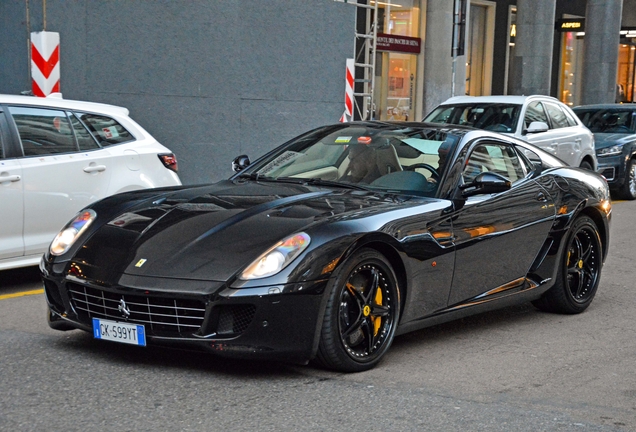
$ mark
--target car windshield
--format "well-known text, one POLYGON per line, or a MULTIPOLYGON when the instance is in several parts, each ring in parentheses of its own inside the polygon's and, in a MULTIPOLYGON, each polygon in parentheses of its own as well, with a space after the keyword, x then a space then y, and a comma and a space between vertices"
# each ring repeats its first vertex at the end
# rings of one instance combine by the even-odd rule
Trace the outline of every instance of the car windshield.
POLYGON ((452 151, 461 137, 446 130, 394 124, 350 123, 320 128, 293 140, 248 167, 240 175, 262 180, 295 182, 388 191, 434 197, 439 181, 444 176, 446 155, 452 151))
POLYGON ((636 115, 636 111, 625 109, 576 109, 574 110, 585 126, 589 128, 592 133, 615 133, 632 134, 636 133, 635 127, 636 123, 634 119, 636 115))
POLYGON ((516 129, 521 106, 516 104, 494 103, 474 103, 470 104, 444 105, 438 107, 424 119, 425 122, 450 124, 471 126, 477 128, 496 132, 513 133, 516 129))

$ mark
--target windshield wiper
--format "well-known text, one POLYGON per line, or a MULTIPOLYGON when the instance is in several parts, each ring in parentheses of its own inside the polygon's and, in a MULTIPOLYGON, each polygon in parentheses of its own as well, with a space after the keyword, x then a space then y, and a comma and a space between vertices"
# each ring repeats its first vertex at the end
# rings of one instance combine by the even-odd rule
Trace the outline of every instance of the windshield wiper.
POLYGON ((369 191, 372 189, 358 184, 341 182, 329 180, 325 180, 318 178, 281 177, 265 177, 257 173, 245 173, 239 175, 238 178, 246 178, 257 181, 278 182, 306 185, 324 186, 328 186, 351 189, 358 190, 369 191))
POLYGON ((310 185, 323 186, 329 186, 345 188, 358 190, 369 191, 372 189, 358 184, 352 183, 348 183, 322 179, 318 178, 311 178, 309 179, 302 179, 303 183, 310 185))

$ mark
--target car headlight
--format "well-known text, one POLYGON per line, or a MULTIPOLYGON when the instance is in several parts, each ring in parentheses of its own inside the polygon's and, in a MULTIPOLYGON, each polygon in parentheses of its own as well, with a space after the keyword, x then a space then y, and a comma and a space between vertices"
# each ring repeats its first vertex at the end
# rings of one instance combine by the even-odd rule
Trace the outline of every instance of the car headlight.
POLYGON ((310 242, 310 236, 303 231, 286 238, 275 245, 264 253, 247 267, 241 274, 240 279, 246 280, 263 278, 276 274, 282 270, 307 248, 310 242))
POLYGON ((597 152, 597 156, 608 156, 621 154, 623 149, 623 145, 619 145, 615 145, 610 147, 599 149, 597 152))
POLYGON ((74 243, 77 239, 90 225, 97 215, 95 211, 89 209, 81 212, 57 234, 50 246, 50 254, 57 256, 64 254, 74 243))

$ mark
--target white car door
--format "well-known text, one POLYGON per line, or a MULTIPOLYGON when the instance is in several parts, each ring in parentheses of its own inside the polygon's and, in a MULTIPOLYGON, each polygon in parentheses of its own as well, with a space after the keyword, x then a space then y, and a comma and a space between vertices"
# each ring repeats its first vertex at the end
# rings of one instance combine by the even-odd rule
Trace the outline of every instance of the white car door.
POLYGON ((110 156, 108 151, 100 148, 90 134, 74 116, 61 110, 11 106, 9 110, 17 127, 24 155, 19 161, 21 167, 24 196, 24 255, 43 253, 59 230, 82 208, 106 195, 111 175, 110 156))
POLYGON ((0 210, 0 260, 10 258, 20 257, 24 255, 23 228, 23 192, 22 169, 17 159, 5 159, 2 147, 2 142, 0 142, 0 203, 1 201, 0 210))
POLYGON ((570 126, 564 113, 558 105, 545 101, 544 105, 548 114, 551 124, 551 130, 548 132, 552 134, 553 141, 557 143, 557 156, 569 165, 578 167, 582 158, 580 128, 570 126))

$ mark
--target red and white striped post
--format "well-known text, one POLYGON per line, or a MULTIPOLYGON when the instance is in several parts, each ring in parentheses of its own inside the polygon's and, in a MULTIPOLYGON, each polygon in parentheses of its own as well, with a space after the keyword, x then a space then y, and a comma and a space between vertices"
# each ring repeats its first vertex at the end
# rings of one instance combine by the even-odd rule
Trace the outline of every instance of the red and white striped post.
POLYGON ((349 57, 346 61, 346 79, 345 102, 345 110, 343 114, 340 119, 340 122, 347 122, 351 121, 353 114, 353 103, 354 67, 354 59, 349 57))
POLYGON ((60 77, 59 48, 60 42, 59 33, 42 31, 43 32, 31 32, 31 61, 32 83, 32 91, 35 96, 41 97, 45 97, 52 93, 60 91, 60 77))

